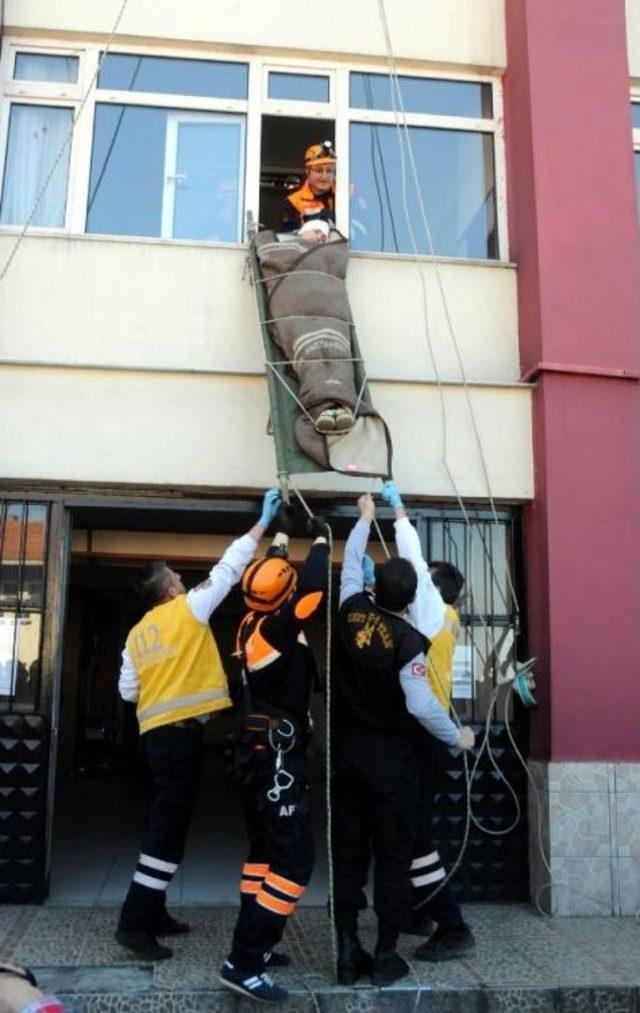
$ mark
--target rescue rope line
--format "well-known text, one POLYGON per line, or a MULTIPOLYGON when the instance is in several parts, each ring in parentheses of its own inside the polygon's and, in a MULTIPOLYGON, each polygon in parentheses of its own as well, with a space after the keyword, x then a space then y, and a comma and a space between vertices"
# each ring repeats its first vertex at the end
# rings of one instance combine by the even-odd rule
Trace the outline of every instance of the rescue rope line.
POLYGON ((128 4, 128 0, 122 0, 121 6, 105 47, 100 55, 96 69, 79 103, 69 128, 62 143, 55 156, 48 173, 40 187, 31 210, 24 225, 7 257, 0 273, 0 284, 3 281, 13 261, 24 238, 32 223, 66 149, 70 152, 76 126, 97 80, 104 61, 110 50, 128 4))

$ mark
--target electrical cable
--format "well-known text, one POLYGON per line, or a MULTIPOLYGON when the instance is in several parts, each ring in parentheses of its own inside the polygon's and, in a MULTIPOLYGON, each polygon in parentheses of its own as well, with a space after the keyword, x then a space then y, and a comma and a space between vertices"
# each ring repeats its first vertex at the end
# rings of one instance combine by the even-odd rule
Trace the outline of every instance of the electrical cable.
POLYGON ((78 105, 67 133, 36 196, 30 212, 0 271, 0 285, 4 279, 31 225, 62 158, 66 150, 70 151, 76 126, 99 75, 103 63, 111 48, 128 4, 128 0, 122 0, 119 11, 105 47, 100 55, 96 69, 78 105))

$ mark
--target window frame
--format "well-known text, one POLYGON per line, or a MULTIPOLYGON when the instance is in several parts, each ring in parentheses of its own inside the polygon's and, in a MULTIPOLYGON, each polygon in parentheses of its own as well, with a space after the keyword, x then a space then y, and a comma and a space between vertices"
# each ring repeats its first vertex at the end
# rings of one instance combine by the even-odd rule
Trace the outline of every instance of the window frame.
MULTIPOLYGON (((336 183, 337 228, 347 236, 349 227, 349 135, 351 122, 395 124, 393 111, 350 108, 350 72, 387 74, 386 61, 368 59, 343 62, 328 60, 255 55, 248 53, 198 49, 177 45, 161 49, 147 44, 112 44, 110 52, 116 54, 204 59, 246 64, 248 69, 247 99, 223 99, 98 88, 97 80, 85 94, 96 74, 104 43, 37 44, 32 37, 11 37, 0 60, 4 99, 0 116, 0 194, 3 184, 11 103, 70 106, 75 114, 86 93, 85 108, 76 123, 71 146, 65 224, 58 228, 34 226, 33 231, 39 233, 92 235, 86 232, 87 208, 96 103, 160 107, 189 112, 237 113, 246 116, 244 163, 244 178, 240 194, 244 218, 250 210, 257 221, 258 217, 260 182, 261 127, 263 115, 326 120, 335 123, 335 143, 338 156, 336 183), (16 52, 79 57, 78 82, 74 85, 12 80, 16 52), (329 76, 330 86, 329 102, 323 103, 268 98, 268 72, 329 76)), ((406 67, 407 76, 456 82, 486 83, 492 86, 493 118, 487 119, 407 113, 407 125, 487 133, 494 135, 493 156, 495 181, 498 255, 494 260, 436 255, 436 259, 457 260, 494 264, 509 262, 502 79, 495 76, 442 69, 422 71, 406 67)), ((200 243, 205 241, 169 239, 158 237, 139 237, 142 242, 200 243)), ((370 252, 366 256, 395 257, 408 255, 370 252)), ((0 232, 14 231, 21 226, 1 225, 0 232)), ((108 234, 111 240, 136 238, 108 234)), ((244 244, 222 243, 225 247, 244 244)))
MULTIPOLYGON (((636 156, 640 156, 640 127, 634 129, 632 123, 632 142, 634 157, 634 164, 636 156)), ((631 90, 631 105, 637 105, 640 109, 640 87, 636 87, 631 90)), ((640 206, 637 211, 640 218, 640 206)), ((635 163, 634 165, 634 174, 635 172, 635 163)))

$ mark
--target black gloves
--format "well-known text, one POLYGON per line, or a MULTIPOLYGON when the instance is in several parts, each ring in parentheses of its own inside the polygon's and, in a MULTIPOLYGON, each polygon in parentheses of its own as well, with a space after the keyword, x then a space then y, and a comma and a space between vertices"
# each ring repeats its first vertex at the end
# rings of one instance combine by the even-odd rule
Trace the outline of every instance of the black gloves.
POLYGON ((272 529, 275 533, 280 532, 290 536, 292 533, 295 521, 295 513, 293 507, 289 504, 283 502, 279 507, 272 524, 272 529))
POLYGON ((314 539, 320 537, 328 537, 330 531, 329 526, 323 518, 315 515, 307 518, 305 527, 308 534, 314 539))

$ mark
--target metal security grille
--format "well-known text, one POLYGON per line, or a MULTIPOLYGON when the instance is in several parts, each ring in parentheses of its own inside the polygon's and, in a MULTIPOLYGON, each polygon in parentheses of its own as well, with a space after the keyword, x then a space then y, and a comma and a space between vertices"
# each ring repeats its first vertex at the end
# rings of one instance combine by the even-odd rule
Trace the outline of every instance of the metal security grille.
POLYGON ((47 781, 48 771, 48 723, 40 711, 41 666, 45 599, 46 564, 49 514, 46 504, 15 501, 0 502, 0 851, 4 859, 0 862, 0 901, 17 902, 39 900, 44 894, 47 781))
MULTIPOLYGON (((470 511, 470 525, 457 513, 429 514, 420 520, 427 560, 450 560, 465 575, 465 585, 459 607, 461 627, 454 671, 453 702, 461 720, 472 724, 479 738, 484 734, 487 711, 499 677, 509 673, 516 654, 525 658, 519 612, 524 604, 517 601, 521 579, 522 538, 518 514, 502 510, 497 521, 485 511, 470 511)), ((523 900, 528 897, 527 824, 527 777, 508 740, 503 719, 506 694, 503 689, 489 729, 489 744, 496 762, 513 787, 520 807, 520 819, 514 828, 505 834, 517 817, 516 803, 485 750, 470 788, 474 816, 490 833, 483 832, 473 823, 464 858, 451 883, 463 900, 523 900)), ((441 773, 440 794, 435 810, 435 839, 447 866, 453 864, 461 848, 466 818, 464 774, 461 757, 450 751, 447 764, 441 773)), ((527 754, 527 721, 522 707, 508 713, 519 750, 527 754)))

